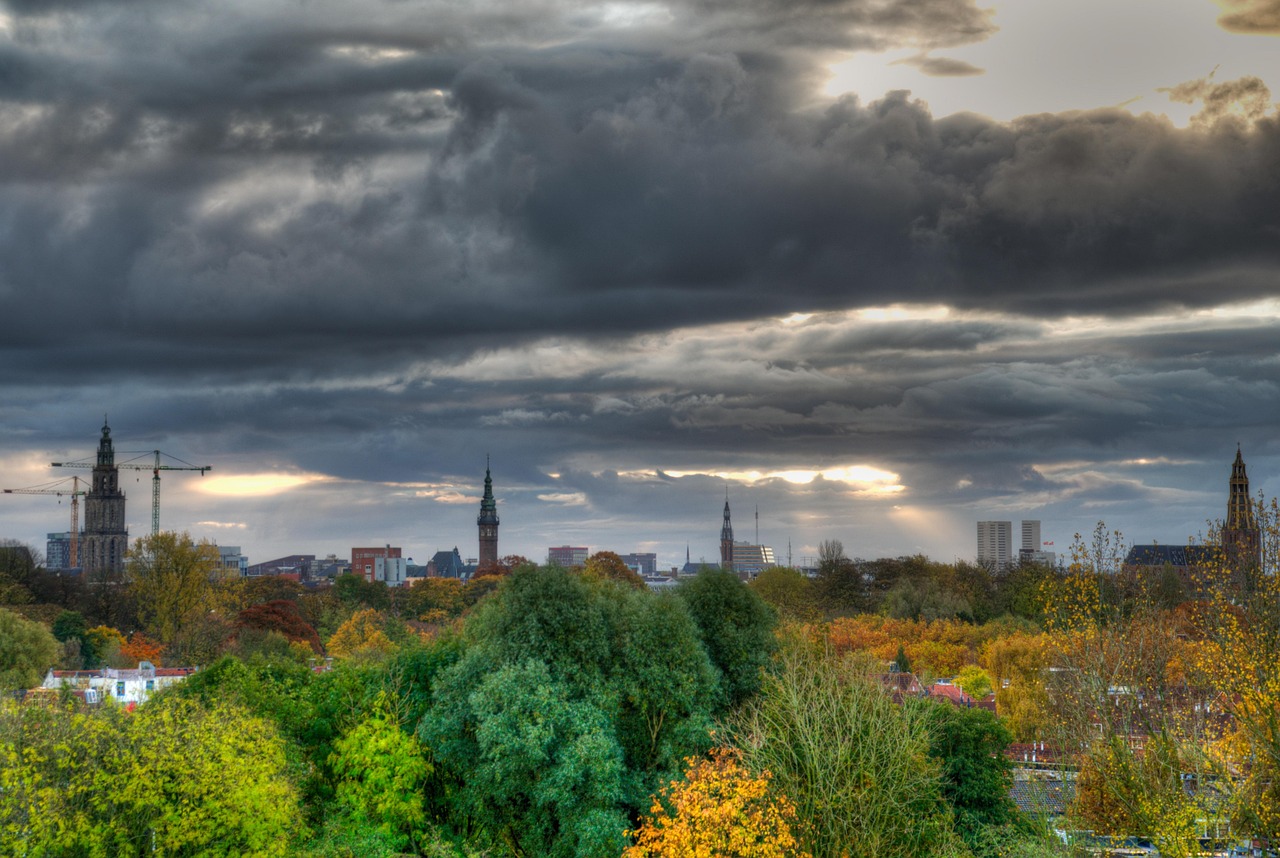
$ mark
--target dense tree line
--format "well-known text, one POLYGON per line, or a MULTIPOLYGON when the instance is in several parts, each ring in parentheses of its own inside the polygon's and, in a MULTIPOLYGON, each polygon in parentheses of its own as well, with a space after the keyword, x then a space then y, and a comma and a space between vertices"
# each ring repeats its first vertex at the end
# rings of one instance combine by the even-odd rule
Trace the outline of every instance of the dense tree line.
MULTIPOLYGON (((513 563, 509 573, 466 582, 436 580, 398 592, 348 576, 324 592, 309 592, 286 580, 188 582, 189 611, 176 603, 132 607, 134 625, 104 638, 105 615, 72 593, 46 624, 14 618, 45 634, 43 657, 88 663, 117 658, 139 638, 159 660, 203 655, 205 668, 130 714, 110 705, 88 712, 69 699, 51 707, 4 703, 0 742, 7 782, 0 789, 0 850, 26 855, 165 854, 528 856, 675 855, 712 831, 697 820, 709 801, 742 802, 741 820, 716 835, 764 844, 760 855, 994 854, 993 842, 1010 854, 1039 842, 1007 803, 1008 773, 992 753, 1008 735, 988 713, 941 714, 934 703, 895 707, 877 685, 865 659, 816 640, 799 625, 777 626, 779 611, 730 574, 708 571, 667 594, 654 593, 614 570, 606 558, 581 571, 513 563), (201 739, 224 768, 221 782, 194 766, 180 785, 190 728, 172 726, 176 718, 208 729, 201 739), (224 809, 225 780, 276 785, 234 795, 241 818, 224 809), (73 836, 49 826, 50 814, 76 820, 73 836), (71 769, 52 749, 84 746, 71 769), (801 766, 782 752, 802 745, 813 753, 801 766), (824 695, 835 721, 809 717, 824 695), (148 779, 151 793, 122 786, 130 776, 148 779), (171 821, 185 813, 189 831, 171 821), (209 817, 190 814, 207 804, 209 817)), ((179 576, 185 567, 165 554, 200 558, 200 548, 177 536, 146 562, 179 576)))

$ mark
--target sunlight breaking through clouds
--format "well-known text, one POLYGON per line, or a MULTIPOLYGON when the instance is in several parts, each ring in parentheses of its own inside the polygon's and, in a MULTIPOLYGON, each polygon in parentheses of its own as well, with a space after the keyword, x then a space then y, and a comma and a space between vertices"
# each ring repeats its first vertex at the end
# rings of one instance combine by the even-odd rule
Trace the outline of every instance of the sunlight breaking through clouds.
POLYGON ((275 495, 303 486, 332 481, 330 477, 319 474, 294 474, 260 473, 254 474, 208 476, 192 484, 193 490, 201 493, 220 496, 241 497, 275 495))
POLYGON ((797 485, 807 485, 820 478, 828 482, 844 483, 865 494, 896 494, 906 490, 906 486, 901 484, 899 474, 862 464, 821 470, 813 469, 793 469, 766 471, 689 471, 663 470, 670 477, 707 476, 749 484, 772 480, 780 480, 797 485))

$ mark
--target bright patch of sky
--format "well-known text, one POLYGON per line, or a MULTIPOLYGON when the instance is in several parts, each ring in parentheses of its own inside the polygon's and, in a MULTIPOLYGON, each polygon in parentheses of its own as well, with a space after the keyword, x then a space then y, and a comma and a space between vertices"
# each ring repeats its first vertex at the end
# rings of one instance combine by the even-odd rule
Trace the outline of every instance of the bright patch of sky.
POLYGON ((1006 121, 1027 114, 1123 106, 1133 112, 1165 114, 1178 125, 1186 125, 1199 106, 1173 103, 1161 89, 1211 75, 1218 83, 1250 75, 1259 76, 1275 94, 1280 84, 1280 46, 1274 36, 1230 33, 1217 25, 1220 8, 1207 0, 1004 0, 994 5, 998 32, 981 43, 933 51, 932 57, 957 60, 985 70, 984 75, 930 76, 906 62, 919 53, 913 48, 876 53, 862 52, 832 65, 826 94, 856 93, 865 101, 879 98, 887 91, 905 89, 929 104, 934 117, 969 111, 1006 121))
POLYGON ((293 474, 259 473, 205 477, 195 483, 194 490, 207 494, 227 496, 258 496, 279 494, 309 484, 326 480, 330 478, 317 474, 293 474))

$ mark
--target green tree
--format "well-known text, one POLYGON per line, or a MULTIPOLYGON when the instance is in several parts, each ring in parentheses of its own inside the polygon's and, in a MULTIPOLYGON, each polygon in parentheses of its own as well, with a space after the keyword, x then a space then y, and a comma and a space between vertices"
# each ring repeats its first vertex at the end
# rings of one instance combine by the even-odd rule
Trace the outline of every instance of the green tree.
POLYGON ((751 771, 772 773, 774 786, 795 803, 798 818, 807 822, 801 836, 803 847, 815 858, 889 858, 944 854, 958 846, 950 809, 942 793, 938 764, 928 757, 930 738, 928 721, 920 707, 899 707, 879 684, 830 652, 798 638, 787 638, 772 670, 765 674, 762 691, 732 719, 733 737, 751 771))
POLYGON ((621 749, 611 733, 608 715, 590 700, 578 699, 566 683, 553 680, 545 663, 531 659, 499 669, 482 682, 473 694, 477 751, 464 795, 470 814, 516 853, 554 858, 584 858, 621 853, 629 818, 623 809, 623 763, 621 749))
POLYGON ((948 703, 919 701, 913 704, 923 708, 929 731, 929 754, 941 764, 942 793, 954 812, 956 830, 975 853, 985 855, 987 845, 994 839, 988 832, 1009 829, 1022 822, 1010 794, 1012 783, 1012 766, 1003 754, 1011 740, 1011 734, 992 713, 982 709, 956 707, 948 703))
POLYGON ((762 572, 750 582, 749 587, 777 612, 782 619, 803 622, 811 622, 821 618, 814 583, 799 571, 789 567, 773 567, 762 572))
POLYGON ((211 580, 219 568, 218 548, 205 540, 195 543, 187 533, 161 532, 137 540, 126 561, 126 573, 130 591, 136 600, 139 619, 150 635, 166 645, 173 642, 184 625, 209 609, 212 592, 211 580))
POLYGON ((453 823, 460 830, 477 829, 523 854, 588 856, 619 853, 628 819, 640 813, 661 782, 678 774, 684 758, 709 748, 712 704, 717 692, 717 675, 699 638, 699 631, 683 601, 610 581, 578 576, 557 568, 517 570, 466 619, 459 660, 437 674, 433 704, 420 723, 419 736, 433 751, 440 775, 454 785, 453 823))
POLYGON ((331 763, 338 780, 337 799, 357 823, 371 824, 391 842, 402 848, 416 840, 426 821, 421 786, 432 770, 417 739, 401 730, 391 716, 385 692, 380 692, 371 713, 336 743, 331 763))
POLYGON ((954 684, 976 700, 980 701, 993 691, 992 678, 987 671, 976 665, 966 665, 953 680, 954 684))
POLYGON ((282 743, 270 724, 226 703, 208 709, 194 701, 160 696, 129 716, 110 704, 90 713, 56 707, 0 707, 0 853, 24 855, 113 855, 285 856, 299 817, 296 791, 287 777, 282 743))
POLYGON ((719 708, 723 711, 734 707, 759 691, 762 671, 777 645, 773 633, 776 622, 773 612, 761 598, 731 573, 720 570, 704 570, 694 578, 681 584, 675 592, 686 605, 697 626, 704 646, 713 663, 721 672, 719 708))
POLYGON ((42 624, 27 620, 12 611, 0 608, 0 690, 31 687, 39 682, 58 657, 59 649, 58 642, 42 624))
POLYGON ((824 540, 819 547, 819 563, 815 589, 820 609, 830 616, 846 615, 869 610, 871 606, 867 585, 860 566, 846 556, 841 542, 837 540, 824 540))

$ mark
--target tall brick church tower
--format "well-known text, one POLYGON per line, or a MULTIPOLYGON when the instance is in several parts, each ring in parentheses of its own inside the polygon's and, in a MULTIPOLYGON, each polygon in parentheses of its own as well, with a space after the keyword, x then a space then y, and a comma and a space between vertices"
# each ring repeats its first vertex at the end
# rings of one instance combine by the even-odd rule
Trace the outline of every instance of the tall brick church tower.
POLYGON ((86 573, 102 572, 117 573, 123 570, 125 554, 128 547, 128 534, 125 524, 125 496, 119 487, 118 470, 114 461, 114 449, 109 427, 104 419, 97 457, 92 473, 92 488, 86 497, 84 538, 81 547, 81 564, 86 573))
POLYGON ((733 559, 734 538, 730 515, 730 509, 727 488, 726 491, 726 498, 723 515, 723 523, 720 538, 721 569, 731 572, 735 571, 733 559))
POLYGON ((1222 545, 1226 561, 1237 580, 1247 580, 1246 573, 1257 569, 1261 562, 1261 547, 1260 534, 1255 518, 1253 502, 1250 496, 1248 479, 1241 451, 1238 447, 1229 484, 1229 495, 1227 515, 1222 532, 1222 545))
POLYGON ((498 566, 498 536, 499 518, 496 511, 496 501, 493 494, 490 470, 487 461, 483 496, 479 515, 477 520, 479 536, 478 570, 482 570, 498 566))

